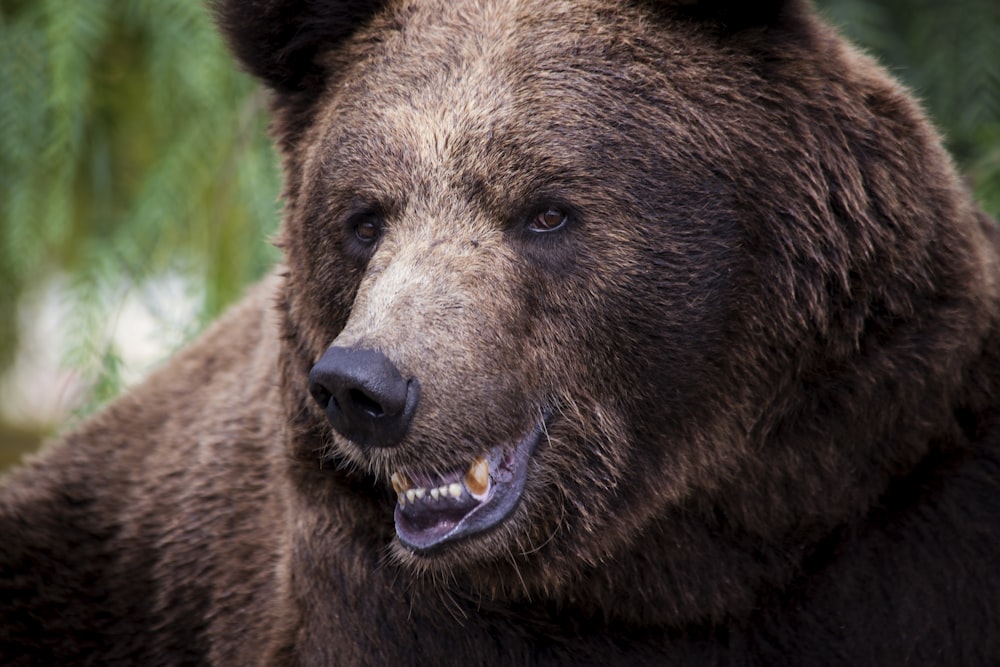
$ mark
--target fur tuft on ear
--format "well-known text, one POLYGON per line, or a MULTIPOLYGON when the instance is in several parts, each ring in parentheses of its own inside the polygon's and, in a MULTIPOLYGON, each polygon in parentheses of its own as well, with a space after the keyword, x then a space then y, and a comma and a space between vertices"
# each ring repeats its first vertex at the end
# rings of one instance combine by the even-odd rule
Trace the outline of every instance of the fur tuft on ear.
POLYGON ((726 31, 736 31, 748 28, 772 25, 782 22, 786 17, 797 14, 804 3, 800 0, 761 0, 757 1, 735 0, 651 0, 649 4, 669 9, 673 12, 688 16, 695 19, 713 22, 726 31))
POLYGON ((280 93, 298 92, 321 81, 324 73, 316 60, 318 55, 334 46, 375 14, 385 4, 385 0, 213 0, 212 6, 217 22, 236 56, 249 72, 280 93))

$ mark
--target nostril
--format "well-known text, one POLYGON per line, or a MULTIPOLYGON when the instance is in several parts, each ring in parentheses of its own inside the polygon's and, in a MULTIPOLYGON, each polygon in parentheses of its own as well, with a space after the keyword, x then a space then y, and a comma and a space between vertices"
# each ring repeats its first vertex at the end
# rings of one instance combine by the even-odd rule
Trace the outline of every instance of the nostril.
POLYGON ((348 397, 354 406, 374 418, 385 416, 385 411, 380 403, 373 399, 363 392, 357 389, 351 389, 348 393, 348 397))
POLYGON ((333 397, 330 391, 321 384, 317 382, 310 383, 309 389, 310 393, 318 405, 325 410, 329 405, 333 397))

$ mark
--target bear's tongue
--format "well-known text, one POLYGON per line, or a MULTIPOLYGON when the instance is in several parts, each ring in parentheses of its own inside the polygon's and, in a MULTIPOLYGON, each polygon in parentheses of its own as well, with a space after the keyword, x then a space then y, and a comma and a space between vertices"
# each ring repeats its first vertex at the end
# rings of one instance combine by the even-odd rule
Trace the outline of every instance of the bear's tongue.
POLYGON ((542 433, 544 422, 540 422, 528 436, 512 446, 495 448, 488 455, 477 457, 465 471, 457 471, 436 479, 397 472, 392 475, 392 484, 398 496, 394 515, 397 536, 405 546, 417 552, 426 552, 450 542, 485 531, 501 523, 513 511, 523 493, 529 460, 542 433))

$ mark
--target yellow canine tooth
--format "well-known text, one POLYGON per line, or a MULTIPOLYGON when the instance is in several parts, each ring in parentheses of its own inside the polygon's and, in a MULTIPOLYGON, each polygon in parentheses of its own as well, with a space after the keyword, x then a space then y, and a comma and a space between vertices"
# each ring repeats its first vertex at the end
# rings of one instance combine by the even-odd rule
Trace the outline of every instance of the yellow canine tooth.
POLYGON ((405 475, 398 472, 394 472, 391 477, 391 483, 397 494, 404 494, 412 485, 405 475))
POLYGON ((464 478, 465 486, 473 495, 480 496, 486 493, 489 487, 489 464, 485 457, 480 456, 475 459, 467 471, 464 478))

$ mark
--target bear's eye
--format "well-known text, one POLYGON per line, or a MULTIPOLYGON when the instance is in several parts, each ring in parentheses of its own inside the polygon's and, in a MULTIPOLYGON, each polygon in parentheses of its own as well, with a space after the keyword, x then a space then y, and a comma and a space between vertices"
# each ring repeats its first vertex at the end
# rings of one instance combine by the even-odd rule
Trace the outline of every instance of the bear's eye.
POLYGON ((563 227, 567 222, 568 216, 566 212, 557 208, 550 208, 536 214, 529 223, 528 226, 531 231, 541 233, 553 232, 563 227))
POLYGON ((354 226, 354 233, 357 239, 364 244, 371 244, 377 241, 381 235, 382 231, 382 224, 375 216, 369 215, 357 220, 354 226))

